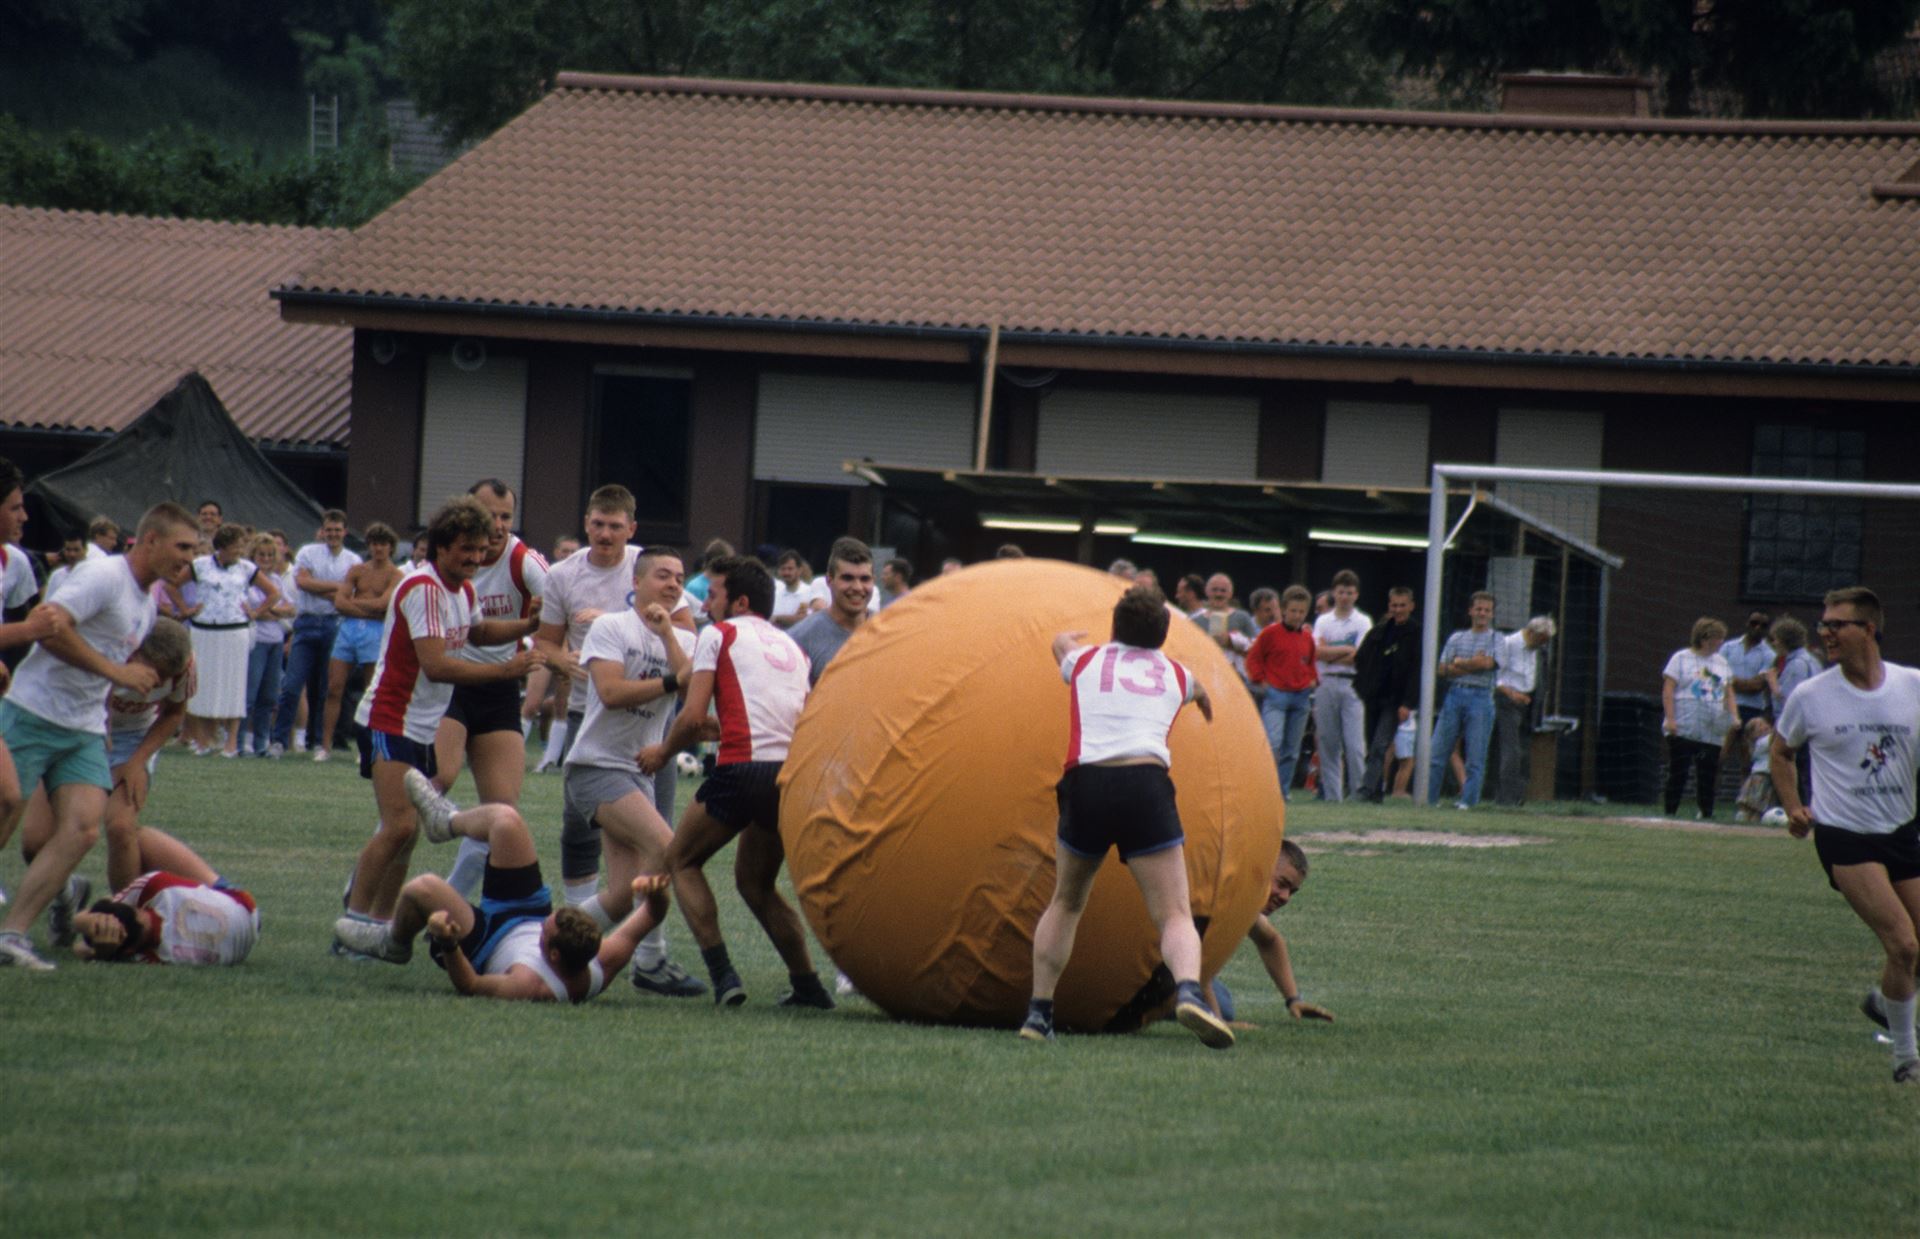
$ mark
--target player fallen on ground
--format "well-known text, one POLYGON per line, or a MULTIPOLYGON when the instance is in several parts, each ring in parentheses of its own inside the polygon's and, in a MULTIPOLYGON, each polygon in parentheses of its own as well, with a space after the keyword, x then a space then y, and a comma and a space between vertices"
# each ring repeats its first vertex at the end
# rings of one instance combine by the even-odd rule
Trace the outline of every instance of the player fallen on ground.
MULTIPOLYGON (((1291 840, 1285 840, 1272 872, 1267 900, 1249 931, 1248 938, 1253 943, 1265 969, 1284 999, 1288 1015, 1295 1020, 1335 1021, 1333 1013, 1325 1008, 1305 1001, 1293 973, 1287 941, 1267 918, 1288 904, 1303 885, 1308 872, 1308 860, 1303 850, 1291 840)), ((1209 997, 1211 1010, 1229 1021, 1234 1020, 1232 997, 1217 981, 1209 997)), ((1253 1028, 1251 1023, 1235 1022, 1234 1027, 1253 1028)))
POLYGON ((81 941, 75 944, 75 954, 88 960, 185 965, 235 965, 244 961, 259 938, 259 914, 251 894, 230 885, 185 844, 163 832, 140 827, 137 838, 139 875, 108 899, 100 900, 73 918, 81 941))
POLYGON ((786 854, 778 826, 778 776, 809 689, 807 659, 792 639, 769 622, 774 600, 774 578, 757 558, 726 559, 709 569, 708 615, 713 621, 697 639, 685 703, 662 742, 647 746, 638 756, 642 772, 654 775, 699 738, 711 702, 721 725, 717 764, 683 814, 667 856, 681 910, 711 975, 716 1005, 739 1006, 747 996, 724 943, 713 893, 702 866, 736 835, 735 884, 788 968, 792 987, 778 1005, 830 1009, 835 1005, 814 969, 801 920, 775 887, 786 854))
POLYGON ((1865 1015, 1888 1028, 1893 1044, 1893 1081, 1920 1083, 1920 1055, 1915 1042, 1915 970, 1920 961, 1920 820, 1916 820, 1916 735, 1920 733, 1920 671, 1883 661, 1878 647, 1884 612, 1872 590, 1855 587, 1828 592, 1818 630, 1831 666, 1795 690, 1779 720, 1768 754, 1774 786, 1794 838, 1813 836, 1816 853, 1833 886, 1878 938, 1885 957, 1880 983, 1862 1002, 1865 1015), (1801 801, 1795 752, 1804 744, 1811 764, 1812 802, 1801 801))
POLYGON ((373 782, 381 826, 361 852, 347 898, 347 914, 335 923, 335 940, 347 951, 362 951, 361 943, 380 940, 399 896, 417 834, 416 812, 407 795, 404 772, 414 768, 431 778, 435 771, 434 739, 455 685, 520 680, 535 659, 524 651, 501 663, 477 664, 455 656, 468 641, 495 644, 516 641, 533 630, 533 620, 481 619, 470 580, 484 557, 492 535, 493 516, 471 496, 461 496, 438 509, 427 528, 433 557, 406 574, 395 592, 384 627, 379 664, 355 717, 366 731, 361 773, 373 782))
POLYGON ((668 879, 662 874, 640 875, 630 883, 635 909, 606 935, 584 910, 565 904, 556 912, 541 873, 531 836, 518 812, 508 805, 485 803, 463 811, 437 792, 424 773, 409 769, 404 783, 430 842, 447 842, 456 837, 481 839, 490 845, 479 906, 468 903, 445 879, 429 873, 415 878, 403 888, 391 925, 381 927, 380 941, 355 943, 372 957, 403 965, 411 959, 414 938, 424 931, 430 939, 429 952, 460 994, 510 1000, 584 1002, 599 994, 629 961, 639 940, 666 915, 668 879))
POLYGON ((1059 808, 1055 891, 1034 932, 1032 997, 1020 1037, 1039 1042, 1053 1039, 1054 991, 1071 955, 1078 923, 1108 848, 1116 848, 1141 891, 1159 934, 1161 956, 1177 984, 1175 1019, 1212 1049, 1233 1046, 1235 1034, 1210 1008, 1200 983, 1201 944, 1192 917, 1181 826, 1170 776, 1167 737, 1178 711, 1191 700, 1211 723, 1213 706, 1204 685, 1185 667, 1162 653, 1170 614, 1159 590, 1136 585, 1124 594, 1113 609, 1111 641, 1094 647, 1080 644, 1085 632, 1065 632, 1053 638, 1052 657, 1069 689, 1073 725, 1064 774, 1057 789, 1059 808))

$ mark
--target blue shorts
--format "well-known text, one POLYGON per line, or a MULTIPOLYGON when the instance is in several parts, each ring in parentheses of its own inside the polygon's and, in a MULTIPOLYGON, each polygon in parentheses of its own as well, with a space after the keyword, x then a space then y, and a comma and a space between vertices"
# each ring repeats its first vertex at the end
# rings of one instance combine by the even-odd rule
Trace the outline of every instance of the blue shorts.
POLYGON ((406 736, 362 727, 357 734, 360 753, 360 773, 363 778, 372 779, 374 762, 382 760, 403 762, 431 778, 437 775, 436 751, 433 745, 417 743, 406 736))
POLYGON ((384 626, 382 621, 360 618, 340 620, 332 647, 331 658, 352 665, 378 663, 381 637, 384 626))
MULTIPOLYGON (((110 770, 115 770, 131 761, 135 752, 146 737, 147 731, 143 729, 135 731, 109 732, 107 737, 108 763, 110 770)), ((158 754, 157 749, 145 764, 150 776, 156 768, 158 754)))
MULTIPOLYGON (((487 866, 483 878, 481 903, 473 906, 474 925, 461 942, 461 948, 476 972, 484 970, 487 961, 503 936, 517 925, 529 920, 543 920, 553 912, 550 892, 543 882, 538 862, 518 868, 506 869, 487 866)), ((436 942, 429 939, 429 954, 444 969, 444 953, 436 942)))
POLYGON ((50 722, 7 701, 0 701, 0 732, 15 765, 23 795, 29 796, 43 780, 49 792, 66 784, 88 784, 110 792, 112 784, 108 765, 105 738, 101 733, 72 729, 50 722))

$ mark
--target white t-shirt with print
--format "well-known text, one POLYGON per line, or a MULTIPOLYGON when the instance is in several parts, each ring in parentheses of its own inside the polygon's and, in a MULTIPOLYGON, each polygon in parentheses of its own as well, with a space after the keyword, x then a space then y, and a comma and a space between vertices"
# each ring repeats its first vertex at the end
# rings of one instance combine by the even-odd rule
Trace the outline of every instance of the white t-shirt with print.
MULTIPOLYGON (((1315 644, 1356 649, 1372 626, 1372 621, 1367 614, 1356 608, 1343 618, 1333 611, 1317 616, 1313 625, 1315 644)), ((1316 660, 1317 673, 1323 681, 1329 677, 1351 676, 1355 674, 1354 663, 1338 663, 1316 660)))
MULTIPOLYGON (((632 609, 634 566, 643 548, 631 545, 625 548, 620 563, 606 569, 593 564, 589 557, 592 548, 584 548, 547 570, 540 617, 541 625, 560 624, 566 627, 566 649, 581 651, 590 623, 579 623, 574 617, 582 611, 593 609, 605 612, 632 609)), ((575 679, 570 690, 567 710, 584 714, 588 701, 586 681, 575 679)), ((684 594, 674 609, 676 616, 691 605, 684 594)))
MULTIPOLYGON (((545 557, 511 534, 502 554, 494 563, 482 566, 472 579, 479 610, 475 621, 496 619, 523 620, 531 614, 529 604, 544 593, 549 570, 545 557)), ((487 646, 470 643, 460 652, 463 659, 484 664, 503 664, 510 660, 518 648, 517 641, 487 646)))
MULTIPOLYGON (((131 565, 123 555, 82 562, 63 583, 60 592, 51 599, 72 616, 75 632, 94 650, 112 663, 125 663, 138 648, 156 621, 156 609, 151 596, 136 583, 131 565)), ((37 644, 17 669, 7 701, 48 721, 73 730, 105 734, 106 699, 112 685, 108 679, 68 664, 37 644)))
POLYGON ((193 562, 193 576, 198 588, 198 599, 201 608, 193 621, 201 626, 243 624, 249 622, 246 610, 248 589, 258 572, 257 566, 249 559, 242 557, 227 565, 221 565, 214 554, 199 556, 193 562))
POLYGON ((392 734, 401 734, 418 743, 430 745, 451 701, 453 684, 429 680, 419 662, 415 641, 440 638, 448 655, 458 657, 475 617, 476 603, 470 581, 450 587, 431 560, 408 571, 395 589, 383 629, 378 663, 355 716, 359 725, 392 734))
POLYGON ((1734 721, 1728 709, 1731 670, 1726 660, 1717 653, 1705 657, 1688 648, 1675 651, 1663 671, 1663 676, 1674 680, 1676 734, 1685 739, 1717 745, 1723 742, 1734 721))
MULTIPOLYGON (((675 698, 669 694, 635 706, 616 709, 605 706, 592 680, 592 663, 613 661, 621 666, 623 680, 642 680, 662 677, 669 668, 665 646, 631 607, 599 617, 591 625, 579 655, 582 666, 588 670, 589 699, 579 733, 572 744, 565 764, 638 771, 637 755, 642 748, 662 740, 675 698)), ((675 627, 672 633, 689 657, 697 641, 694 634, 675 627)))
POLYGON ((721 731, 717 763, 776 762, 786 759, 795 723, 810 689, 808 658, 790 636, 766 620, 747 614, 714 623, 701 632, 694 650, 692 672, 714 672, 713 701, 721 731))
POLYGON ((1866 834, 1889 834, 1913 819, 1916 805, 1915 774, 1916 736, 1920 734, 1920 670, 1884 662, 1885 677, 1879 688, 1869 693, 1848 682, 1840 668, 1832 667, 1801 685, 1787 702, 1775 730, 1780 742, 1793 748, 1805 744, 1811 757, 1812 797, 1808 807, 1817 823, 1866 834))

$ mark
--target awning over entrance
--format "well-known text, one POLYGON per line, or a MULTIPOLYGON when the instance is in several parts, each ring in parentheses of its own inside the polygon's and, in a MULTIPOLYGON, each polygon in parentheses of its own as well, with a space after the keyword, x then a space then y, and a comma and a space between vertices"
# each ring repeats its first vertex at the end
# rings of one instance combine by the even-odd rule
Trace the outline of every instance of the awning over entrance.
POLYGON ((939 469, 853 459, 842 464, 848 474, 881 489, 887 502, 906 505, 933 519, 963 518, 989 529, 1124 537, 1145 545, 1193 545, 1195 540, 1247 544, 1247 549, 1302 548, 1308 543, 1424 549, 1429 492, 1423 489, 1337 485, 1308 482, 1226 482, 1138 477, 1054 476, 1007 471, 939 469))

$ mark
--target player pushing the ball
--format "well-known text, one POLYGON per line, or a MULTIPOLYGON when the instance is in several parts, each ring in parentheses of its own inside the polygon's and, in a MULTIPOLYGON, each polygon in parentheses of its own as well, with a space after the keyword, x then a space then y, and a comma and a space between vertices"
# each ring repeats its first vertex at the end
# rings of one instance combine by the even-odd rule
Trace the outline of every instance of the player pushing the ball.
POLYGON ((1190 670, 1162 653, 1170 617, 1164 596, 1152 585, 1135 585, 1113 607, 1111 642, 1095 646, 1080 644, 1085 632, 1062 633, 1053 640, 1052 654, 1070 691, 1071 728, 1065 773, 1057 788, 1059 808, 1055 891, 1034 932, 1033 995, 1020 1037, 1038 1042, 1053 1039, 1053 993, 1071 955, 1077 926, 1108 848, 1116 848, 1140 888, 1159 933, 1162 957, 1177 982, 1176 1019, 1211 1048, 1226 1049, 1235 1043, 1231 1028, 1210 1010, 1199 980, 1201 949, 1191 912, 1181 826, 1169 771, 1168 734, 1179 710, 1191 700, 1211 723, 1210 695, 1190 670))

